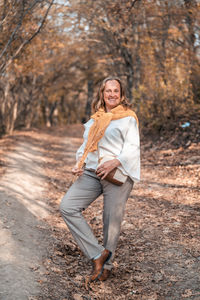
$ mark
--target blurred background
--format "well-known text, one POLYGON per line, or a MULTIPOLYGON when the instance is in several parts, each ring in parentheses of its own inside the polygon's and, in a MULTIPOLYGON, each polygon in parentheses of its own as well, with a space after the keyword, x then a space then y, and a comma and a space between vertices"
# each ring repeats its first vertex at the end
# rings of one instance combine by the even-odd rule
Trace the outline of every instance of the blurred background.
POLYGON ((179 127, 189 127, 199 119, 200 111, 200 0, 112 0, 68 0, 0 0, 0 135, 11 134, 13 130, 32 127, 57 126, 88 121, 90 114, 90 104, 95 95, 101 80, 110 75, 117 75, 122 79, 127 88, 127 95, 139 117, 141 130, 146 133, 161 133, 165 131, 172 131, 179 127))

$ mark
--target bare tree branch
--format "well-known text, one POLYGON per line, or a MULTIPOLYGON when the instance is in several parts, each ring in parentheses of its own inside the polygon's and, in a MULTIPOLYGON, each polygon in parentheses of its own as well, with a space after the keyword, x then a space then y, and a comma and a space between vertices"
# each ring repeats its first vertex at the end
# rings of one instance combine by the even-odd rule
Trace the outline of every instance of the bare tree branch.
MULTIPOLYGON (((42 20, 42 21, 38 28, 32 35, 30 38, 24 41, 23 42, 18 48, 15 52, 13 56, 5 63, 1 65, 0 69, 1 73, 3 73, 11 63, 18 55, 24 47, 28 44, 38 35, 42 28, 45 22, 48 15, 49 11, 55 0, 51 0, 51 1, 42 20)), ((35 5, 36 3, 38 1, 35 1, 35 5)), ((0 58, 2 57, 1 55, 0 58)), ((13 36, 12 37, 13 39, 13 36)))
POLYGON ((29 11, 33 9, 36 4, 40 2, 40 1, 37 0, 35 1, 31 4, 29 8, 28 7, 25 12, 25 8, 25 1, 22 1, 22 7, 21 12, 18 23, 14 30, 10 36, 10 37, 1 54, 0 55, 0 60, 6 52, 8 48, 13 41, 16 34, 20 28, 22 24, 24 18, 28 13, 29 11))

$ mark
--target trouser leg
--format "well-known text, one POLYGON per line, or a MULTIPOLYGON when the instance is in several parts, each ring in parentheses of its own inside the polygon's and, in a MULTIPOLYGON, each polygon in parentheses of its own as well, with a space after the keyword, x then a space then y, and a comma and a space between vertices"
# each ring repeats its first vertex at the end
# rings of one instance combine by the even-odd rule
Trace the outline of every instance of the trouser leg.
POLYGON ((121 225, 123 219, 125 207, 126 202, 129 196, 133 186, 133 182, 129 177, 126 182, 121 186, 117 186, 108 182, 104 180, 102 181, 104 198, 103 222, 104 243, 104 247, 112 252, 111 259, 105 264, 104 268, 108 269, 112 269, 112 263, 120 233, 121 225))
POLYGON ((99 179, 94 172, 85 171, 71 187, 63 198, 60 205, 60 210, 64 220, 68 226, 69 229, 80 248, 87 257, 91 259, 103 251, 103 246, 100 246, 91 229, 82 214, 82 211, 88 207, 102 192, 102 186, 99 179))

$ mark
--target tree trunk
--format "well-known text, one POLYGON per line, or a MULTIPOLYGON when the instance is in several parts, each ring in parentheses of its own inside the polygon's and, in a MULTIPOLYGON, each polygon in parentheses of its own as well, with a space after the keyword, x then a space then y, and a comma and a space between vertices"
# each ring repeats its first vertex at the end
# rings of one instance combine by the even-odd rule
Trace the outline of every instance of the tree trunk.
POLYGON ((17 117, 18 107, 18 102, 16 101, 14 101, 14 103, 11 108, 10 115, 9 126, 8 131, 7 129, 8 134, 12 134, 15 127, 15 122, 17 117))
POLYGON ((57 101, 55 101, 51 106, 50 110, 49 117, 48 117, 50 125, 53 126, 54 125, 54 121, 53 116, 55 110, 57 106, 57 101))
POLYGON ((94 85, 94 84, 93 80, 88 80, 88 94, 86 106, 85 111, 85 117, 86 115, 85 119, 87 119, 82 121, 86 121, 90 118, 91 110, 91 103, 93 99, 94 85))
POLYGON ((188 48, 189 52, 190 68, 190 81, 192 89, 193 98, 196 103, 200 103, 199 95, 200 97, 200 90, 199 86, 200 82, 199 77, 200 67, 197 56, 195 44, 196 39, 195 34, 195 19, 193 15, 194 13, 195 8, 197 9, 195 0, 192 1, 188 0, 184 0, 186 9, 186 15, 185 19, 188 30, 188 48))

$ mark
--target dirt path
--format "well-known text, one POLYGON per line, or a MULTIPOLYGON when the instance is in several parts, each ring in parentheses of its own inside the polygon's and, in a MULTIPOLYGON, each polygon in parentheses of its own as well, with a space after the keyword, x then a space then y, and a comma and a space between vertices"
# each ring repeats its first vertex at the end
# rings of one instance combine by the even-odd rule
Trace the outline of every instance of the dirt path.
MULTIPOLYGON (((121 235, 116 255, 115 266, 110 279, 103 283, 98 282, 90 285, 89 291, 85 289, 83 284, 85 276, 91 272, 91 266, 76 246, 59 213, 59 206, 60 200, 70 185, 71 177, 70 169, 74 162, 74 154, 81 141, 82 128, 76 125, 71 127, 45 131, 37 131, 16 133, 11 139, 10 143, 18 146, 8 154, 9 160, 0 160, 0 165, 5 165, 0 184, 1 188, 0 229, 0 267, 2 271, 0 275, 0 299, 5 300, 22 299, 53 300, 98 300, 108 299, 125 300, 129 299, 144 300, 200 300, 200 294, 200 203, 199 178, 200 168, 199 145, 193 143, 187 148, 180 147, 176 149, 163 145, 142 144, 142 181, 135 185, 127 205, 125 218, 122 225, 121 235)), ((85 214, 97 237, 102 241, 102 198, 100 197, 87 210, 85 214)), ((6 146, 2 152, 6 152, 6 146)))
POLYGON ((0 299, 5 300, 15 300, 36 299, 32 297, 41 294, 41 286, 39 282, 42 278, 41 274, 45 272, 41 262, 43 257, 46 253, 45 247, 46 243, 44 233, 39 230, 44 221, 42 220, 49 215, 49 208, 43 200, 46 184, 41 164, 43 158, 38 148, 32 144, 25 142, 20 142, 13 151, 6 156, 7 168, 5 173, 0 182, 0 199, 1 199, 0 214, 0 299))

